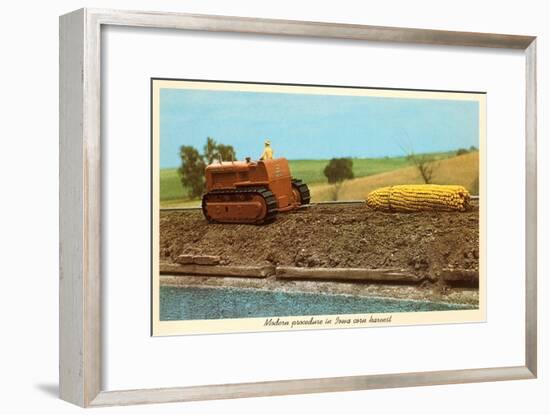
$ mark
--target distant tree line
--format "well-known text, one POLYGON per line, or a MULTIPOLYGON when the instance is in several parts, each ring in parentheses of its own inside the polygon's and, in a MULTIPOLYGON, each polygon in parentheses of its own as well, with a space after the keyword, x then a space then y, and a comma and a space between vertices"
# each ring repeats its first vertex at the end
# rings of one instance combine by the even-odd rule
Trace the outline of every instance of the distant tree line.
POLYGON ((468 149, 464 148, 460 148, 456 151, 456 155, 458 156, 470 153, 471 152, 478 151, 478 149, 477 147, 472 145, 468 149))
POLYGON ((178 172, 182 186, 187 189, 188 197, 192 199, 201 197, 204 190, 205 180, 205 167, 215 161, 228 161, 236 159, 236 153, 233 146, 218 143, 211 137, 207 137, 207 141, 203 148, 203 152, 201 155, 198 150, 192 146, 181 146, 179 152, 181 163, 178 172))

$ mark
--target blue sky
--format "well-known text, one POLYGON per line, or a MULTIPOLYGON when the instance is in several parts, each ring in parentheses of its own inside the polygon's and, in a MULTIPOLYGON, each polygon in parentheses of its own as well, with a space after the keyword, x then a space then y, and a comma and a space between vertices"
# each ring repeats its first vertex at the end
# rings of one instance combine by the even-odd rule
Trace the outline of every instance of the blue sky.
POLYGON ((192 145, 201 152, 208 136, 213 137, 217 142, 233 145, 240 160, 249 155, 255 160, 262 154, 264 139, 270 138, 276 156, 291 159, 328 159, 334 157, 379 157, 404 155, 403 147, 412 148, 416 153, 445 151, 474 146, 479 147, 478 136, 479 126, 478 103, 474 101, 416 99, 251 92, 169 89, 163 88, 160 92, 160 168, 176 167, 180 164, 179 149, 180 145, 192 145))

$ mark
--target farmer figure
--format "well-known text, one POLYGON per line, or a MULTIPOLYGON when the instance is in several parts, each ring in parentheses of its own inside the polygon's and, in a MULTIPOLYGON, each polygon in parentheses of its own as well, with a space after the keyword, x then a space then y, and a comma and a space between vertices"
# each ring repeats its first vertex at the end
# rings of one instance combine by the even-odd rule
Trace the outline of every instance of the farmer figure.
POLYGON ((263 153, 260 158, 260 160, 265 160, 272 159, 273 157, 273 151, 270 145, 270 141, 266 139, 264 143, 264 149, 263 153))

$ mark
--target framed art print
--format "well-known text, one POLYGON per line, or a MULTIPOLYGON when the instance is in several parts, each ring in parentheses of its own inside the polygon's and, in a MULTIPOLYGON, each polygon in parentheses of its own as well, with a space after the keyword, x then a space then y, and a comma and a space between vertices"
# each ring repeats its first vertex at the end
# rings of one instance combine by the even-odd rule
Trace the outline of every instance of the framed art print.
POLYGON ((446 322, 472 322, 485 320, 484 269, 484 201, 485 93, 405 90, 306 85, 242 83, 238 82, 152 79, 152 184, 153 264, 152 323, 154 335, 265 330, 358 327, 446 322))
POLYGON ((82 9, 60 17, 60 396, 65 400, 86 407, 340 391, 533 378, 537 376, 536 173, 536 37, 529 36, 167 13, 82 9))

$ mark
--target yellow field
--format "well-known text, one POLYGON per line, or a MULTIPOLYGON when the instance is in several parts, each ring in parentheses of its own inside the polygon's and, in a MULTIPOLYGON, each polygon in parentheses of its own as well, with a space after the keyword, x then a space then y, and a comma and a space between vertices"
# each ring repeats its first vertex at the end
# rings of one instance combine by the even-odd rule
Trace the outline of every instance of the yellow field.
POLYGON ((175 199, 177 200, 161 201, 160 202, 160 207, 163 208, 184 208, 197 207, 201 207, 201 201, 200 199, 192 200, 187 200, 175 199))
MULTIPOLYGON (((470 153, 435 162, 432 184, 444 184, 461 185, 467 188, 473 196, 478 194, 479 156, 479 152, 475 151, 470 153)), ((424 183, 416 167, 411 166, 392 171, 346 181, 343 183, 338 196, 338 200, 363 200, 369 192, 377 188, 387 186, 405 184, 419 184, 424 183)), ((317 185, 310 185, 310 190, 312 197, 312 201, 321 201, 332 200, 333 186, 328 184, 319 184, 317 185)))

